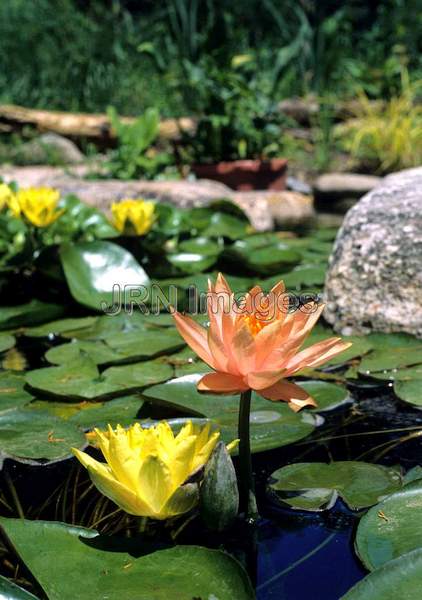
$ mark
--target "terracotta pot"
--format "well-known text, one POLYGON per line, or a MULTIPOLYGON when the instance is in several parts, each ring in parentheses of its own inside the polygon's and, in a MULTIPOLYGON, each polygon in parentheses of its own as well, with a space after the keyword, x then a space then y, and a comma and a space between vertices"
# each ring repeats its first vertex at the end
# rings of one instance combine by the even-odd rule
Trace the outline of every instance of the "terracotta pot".
POLYGON ((271 189, 280 191, 286 188, 287 159, 278 159, 266 160, 239 160, 207 165, 196 164, 192 166, 192 170, 197 178, 215 180, 220 182, 235 190, 243 191, 271 189))

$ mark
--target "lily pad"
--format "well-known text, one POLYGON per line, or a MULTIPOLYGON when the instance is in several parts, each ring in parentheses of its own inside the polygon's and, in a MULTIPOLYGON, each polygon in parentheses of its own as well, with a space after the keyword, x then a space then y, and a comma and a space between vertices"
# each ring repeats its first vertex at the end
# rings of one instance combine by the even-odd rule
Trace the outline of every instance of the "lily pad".
MULTIPOLYGON (((223 441, 229 442, 237 438, 237 424, 238 418, 239 396, 235 395, 227 395, 204 394, 197 391, 196 386, 201 374, 191 374, 171 380, 164 384, 157 385, 149 388, 143 392, 143 397, 147 400, 193 416, 207 417, 217 424, 221 430, 223 441)), ((294 413, 289 409, 286 403, 268 401, 253 393, 252 398, 250 428, 252 452, 258 452, 279 447, 292 443, 309 435, 314 429, 318 422, 317 418, 308 412, 294 413)))
POLYGON ((167 254, 167 260, 175 267, 176 267, 181 274, 194 274, 209 270, 214 265, 217 259, 217 255, 202 254, 197 252, 181 252, 173 254, 167 254))
POLYGON ((0 412, 20 407, 30 402, 33 398, 33 396, 24 390, 25 382, 24 376, 10 372, 2 372, 0 375, 0 412))
POLYGON ((1 458, 10 456, 16 459, 39 459, 56 460, 71 456, 70 447, 83 448, 86 443, 84 434, 76 425, 54 417, 43 411, 30 411, 22 409, 8 411, 0 414, 0 454, 1 458))
POLYGON ((322 381, 300 381, 299 385, 306 390, 314 398, 318 406, 311 410, 318 412, 320 412, 332 410, 344 404, 352 401, 352 399, 346 388, 340 385, 334 383, 322 381))
POLYGON ((96 365, 89 357, 75 359, 67 364, 55 367, 48 367, 34 370, 27 373, 25 379, 30 388, 40 395, 52 395, 67 401, 82 400, 95 400, 99 401, 121 396, 141 389, 147 386, 169 379, 173 372, 171 366, 159 361, 147 361, 130 365, 108 368, 101 375, 96 365))
POLYGON ((401 485, 401 479, 396 469, 391 469, 378 465, 354 461, 338 461, 327 464, 323 463, 297 463, 283 467, 272 473, 271 478, 276 482, 270 483, 269 488, 276 493, 281 502, 293 508, 303 510, 323 510, 331 508, 339 495, 352 510, 357 510, 377 503, 380 498, 397 490, 401 485))
POLYGON ((26 337, 48 337, 51 335, 58 336, 71 331, 75 331, 84 330, 92 327, 97 322, 97 317, 85 317, 81 318, 70 318, 53 321, 39 326, 25 328, 24 333, 26 337))
POLYGON ((145 316, 137 312, 130 314, 122 311, 116 314, 100 316, 96 317, 91 326, 84 328, 73 329, 62 332, 62 336, 66 338, 75 339, 91 340, 93 341, 106 339, 111 333, 127 333, 137 331, 144 331, 148 326, 145 316))
POLYGON ((397 396, 402 400, 407 403, 412 405, 417 408, 422 409, 422 375, 420 379, 412 379, 408 381, 398 380, 394 382, 394 391, 397 396))
POLYGON ((125 333, 111 333, 102 340, 93 341, 87 340, 79 340, 54 347, 47 351, 45 357, 50 363, 64 365, 82 356, 87 356, 97 365, 109 365, 133 362, 153 357, 166 352, 171 352, 183 346, 184 342, 176 330, 155 330, 151 331, 137 331, 125 333))
POLYGON ((72 295, 77 302, 99 311, 104 311, 114 304, 115 298, 112 290, 119 288, 122 292, 122 298, 124 303, 124 290, 135 289, 140 289, 149 285, 150 281, 144 270, 130 253, 122 247, 107 241, 95 241, 61 245, 60 257, 67 282, 72 295))
POLYGON ((7 579, 6 577, 0 576, 0 598, 3 600, 38 600, 35 596, 7 579))
POLYGON ((229 555, 218 550, 211 550, 197 546, 179 546, 162 550, 151 547, 150 554, 147 547, 138 540, 119 537, 99 536, 96 531, 54 522, 1 518, 1 525, 20 557, 46 592, 49 600, 92 600, 95 589, 95 600, 108 600, 114 598, 121 600, 163 600, 170 598, 190 599, 197 598, 227 600, 252 600, 254 596, 248 577, 239 563, 229 555), (69 573, 84 574, 78 577, 69 577, 69 573))
POLYGON ((359 372, 365 375, 369 375, 373 372, 402 368, 422 363, 422 341, 406 334, 373 334, 368 337, 369 342, 373 345, 374 350, 364 357, 359 367, 359 372))
POLYGON ((387 563, 368 575, 360 581, 343 596, 340 600, 395 600, 399 599, 414 600, 420 600, 422 585, 422 549, 417 549, 387 563))
POLYGON ((15 337, 9 334, 0 334, 0 353, 5 351, 15 346, 16 341, 15 337))
POLYGON ((69 421, 79 426, 84 429, 92 429, 95 427, 106 428, 109 423, 114 427, 118 424, 124 426, 128 426, 133 423, 143 403, 141 397, 137 395, 129 395, 114 400, 110 400, 106 402, 94 402, 84 401, 77 403, 69 403, 40 400, 35 400, 26 406, 26 410, 43 410, 55 416, 69 421))
POLYGON ((409 484, 388 497, 368 511, 361 520, 358 527, 355 542, 355 546, 361 560, 369 570, 377 569, 389 561, 418 548, 422 548, 422 482, 419 480, 409 484))
POLYGON ((45 321, 60 317, 64 312, 64 308, 59 305, 49 303, 45 303, 36 299, 34 299, 27 303, 8 307, 6 306, 0 306, 0 330, 8 329, 9 330, 27 325, 32 325, 35 323, 41 323, 45 321))
POLYGON ((196 237, 180 242, 178 246, 179 250, 190 253, 198 253, 204 256, 211 256, 213 257, 218 256, 222 249, 222 244, 215 240, 209 238, 203 237, 196 237))

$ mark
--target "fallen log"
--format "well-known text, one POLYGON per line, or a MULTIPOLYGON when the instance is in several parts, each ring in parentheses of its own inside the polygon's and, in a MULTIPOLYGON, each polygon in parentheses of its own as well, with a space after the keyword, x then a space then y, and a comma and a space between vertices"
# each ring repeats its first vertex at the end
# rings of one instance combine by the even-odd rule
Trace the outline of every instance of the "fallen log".
MULTIPOLYGON (((70 113, 66 112, 32 109, 14 105, 0 105, 0 131, 9 132, 21 131, 26 126, 30 126, 40 132, 53 132, 71 138, 84 138, 102 145, 108 145, 116 138, 107 115, 103 114, 70 113)), ((176 119, 165 119, 160 122, 159 131, 159 139, 170 141, 176 141, 180 139, 182 133, 194 133, 196 126, 195 120, 187 117, 176 119)), ((121 117, 122 122, 129 124, 137 120, 132 117, 121 117)))

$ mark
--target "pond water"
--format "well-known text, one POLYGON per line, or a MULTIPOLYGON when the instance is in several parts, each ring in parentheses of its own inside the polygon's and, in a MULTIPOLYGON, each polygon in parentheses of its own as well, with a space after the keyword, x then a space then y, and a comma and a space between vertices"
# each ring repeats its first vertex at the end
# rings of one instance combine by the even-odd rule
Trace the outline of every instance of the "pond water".
POLYGON ((354 390, 353 395, 357 403, 346 409, 339 408, 331 414, 325 413, 325 422, 312 437, 292 446, 258 456, 256 462, 261 493, 260 504, 263 519, 259 526, 257 593, 258 600, 270 600, 284 598, 291 600, 310 598, 325 600, 338 600, 359 580, 365 576, 366 572, 353 549, 354 534, 361 514, 348 509, 339 498, 331 510, 317 513, 284 509, 269 500, 264 491, 266 478, 275 470, 287 462, 345 460, 360 460, 375 461, 388 466, 399 465, 406 471, 422 462, 422 448, 417 438, 408 440, 404 438, 422 426, 422 413, 398 402, 386 386, 369 386, 365 389, 354 390))

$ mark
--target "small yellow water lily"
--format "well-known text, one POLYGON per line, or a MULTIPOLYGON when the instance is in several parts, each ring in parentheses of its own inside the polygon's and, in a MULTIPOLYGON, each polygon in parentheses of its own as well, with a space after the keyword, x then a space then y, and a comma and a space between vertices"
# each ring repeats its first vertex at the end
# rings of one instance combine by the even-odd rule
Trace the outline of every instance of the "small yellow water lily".
POLYGON ((16 212, 19 216, 20 211, 16 196, 12 189, 6 184, 0 182, 0 211, 5 208, 9 208, 16 217, 16 212))
POLYGON ((9 205, 13 213, 17 216, 23 214, 29 222, 37 227, 45 227, 53 223, 65 211, 56 209, 60 196, 60 192, 54 188, 28 188, 20 189, 16 195, 17 202, 14 208, 9 205))
POLYGON ((155 220, 155 206, 154 202, 144 200, 140 198, 136 199, 132 199, 128 198, 112 204, 111 209, 114 221, 114 225, 118 231, 127 235, 145 235, 151 228, 155 220))
POLYGON ((115 431, 109 424, 108 431, 94 430, 94 443, 99 446, 107 462, 103 463, 96 460, 86 453, 73 448, 73 452, 80 462, 88 469, 91 479, 101 493, 114 502, 129 514, 162 520, 186 513, 194 507, 198 500, 198 485, 186 482, 191 475, 207 462, 220 436, 218 431, 211 431, 210 424, 200 427, 188 421, 176 436, 167 422, 162 421, 158 425, 143 429, 138 422, 126 429, 118 425, 115 431))

